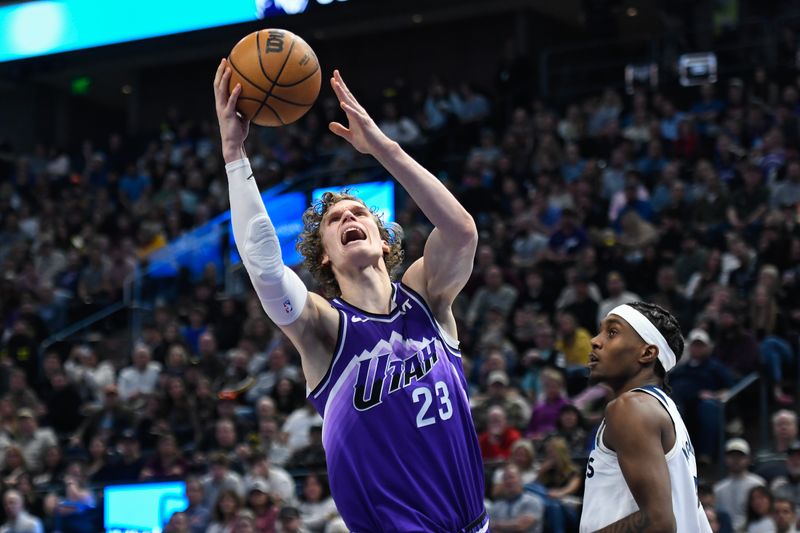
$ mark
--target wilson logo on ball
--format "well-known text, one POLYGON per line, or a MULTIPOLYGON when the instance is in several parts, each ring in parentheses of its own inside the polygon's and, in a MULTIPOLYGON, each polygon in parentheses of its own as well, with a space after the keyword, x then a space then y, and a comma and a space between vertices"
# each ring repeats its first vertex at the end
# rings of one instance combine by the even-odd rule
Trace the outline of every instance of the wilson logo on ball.
POLYGON ((266 45, 265 49, 266 53, 279 53, 283 51, 284 45, 284 36, 283 32, 271 31, 266 41, 266 45))

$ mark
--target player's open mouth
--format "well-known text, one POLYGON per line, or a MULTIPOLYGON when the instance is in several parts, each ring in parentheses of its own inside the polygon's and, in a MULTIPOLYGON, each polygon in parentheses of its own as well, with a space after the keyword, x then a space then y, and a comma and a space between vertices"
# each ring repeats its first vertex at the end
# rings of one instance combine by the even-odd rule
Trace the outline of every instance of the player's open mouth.
POLYGON ((361 228, 355 227, 350 227, 345 230, 342 234, 341 239, 342 244, 346 245, 352 242, 360 240, 366 240, 367 237, 365 233, 361 228))

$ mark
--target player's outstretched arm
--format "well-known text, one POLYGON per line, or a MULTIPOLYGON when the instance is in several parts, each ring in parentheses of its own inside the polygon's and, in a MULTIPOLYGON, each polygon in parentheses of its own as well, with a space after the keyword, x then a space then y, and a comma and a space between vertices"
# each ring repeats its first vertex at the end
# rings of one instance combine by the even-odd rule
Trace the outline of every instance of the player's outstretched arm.
POLYGON ((404 278, 407 283, 424 294, 435 309, 446 310, 466 283, 471 273, 478 236, 473 218, 439 180, 412 158, 395 142, 384 135, 366 111, 357 101, 345 84, 339 72, 335 70, 331 84, 348 119, 348 128, 336 122, 330 124, 331 131, 350 142, 358 152, 372 155, 385 167, 404 188, 435 227, 426 244, 423 259, 409 268, 404 278))
POLYGON ((676 533, 676 523, 672 507, 671 484, 662 443, 662 433, 663 409, 645 396, 633 393, 621 396, 609 405, 606 415, 606 428, 603 441, 616 452, 623 476, 639 508, 636 512, 601 529, 597 533, 676 533))
POLYGON ((300 352, 308 385, 313 388, 324 375, 330 359, 330 339, 335 337, 338 326, 338 315, 328 309, 322 298, 309 292, 296 273, 283 264, 279 241, 261 197, 244 150, 244 144, 250 124, 236 114, 236 101, 242 89, 239 84, 229 95, 228 88, 231 71, 224 58, 218 67, 214 81, 215 102, 228 178, 233 232, 237 248, 256 292, 266 313, 289 337, 300 352))

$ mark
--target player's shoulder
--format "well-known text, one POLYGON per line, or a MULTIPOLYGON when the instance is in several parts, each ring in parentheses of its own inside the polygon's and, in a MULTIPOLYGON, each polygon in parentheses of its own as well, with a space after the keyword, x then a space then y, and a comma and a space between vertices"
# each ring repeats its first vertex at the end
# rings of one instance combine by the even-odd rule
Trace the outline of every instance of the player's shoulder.
POLYGON ((624 393, 613 400, 607 405, 606 412, 606 418, 607 424, 612 425, 616 422, 622 422, 627 425, 634 422, 638 422, 644 425, 669 416, 659 401, 651 395, 640 391, 632 390, 624 393))

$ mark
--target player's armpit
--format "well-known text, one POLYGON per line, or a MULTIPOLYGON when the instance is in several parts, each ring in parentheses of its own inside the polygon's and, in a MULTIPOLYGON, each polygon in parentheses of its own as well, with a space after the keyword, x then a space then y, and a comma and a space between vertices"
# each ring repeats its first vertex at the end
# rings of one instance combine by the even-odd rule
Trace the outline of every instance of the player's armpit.
POLYGON ((608 532, 674 533, 677 528, 672 506, 671 483, 662 442, 662 427, 666 413, 656 400, 644 395, 624 394, 608 405, 604 443, 616 452, 623 476, 639 508, 636 512, 599 531, 608 532))

